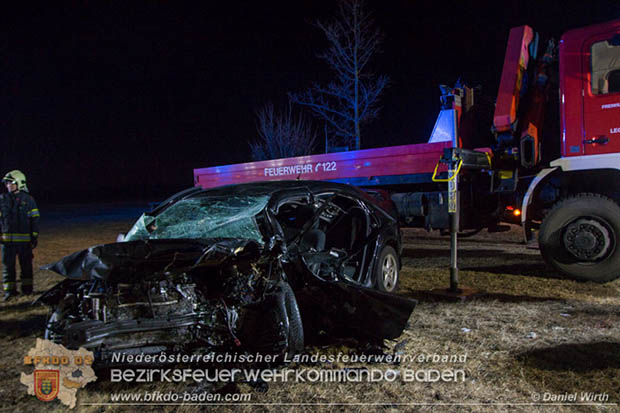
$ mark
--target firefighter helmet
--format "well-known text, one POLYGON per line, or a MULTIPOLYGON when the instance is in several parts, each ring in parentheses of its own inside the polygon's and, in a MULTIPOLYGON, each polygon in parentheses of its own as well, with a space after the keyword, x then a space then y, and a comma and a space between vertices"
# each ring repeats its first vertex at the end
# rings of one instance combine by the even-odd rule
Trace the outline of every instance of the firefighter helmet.
POLYGON ((12 170, 5 175, 2 180, 4 182, 11 182, 17 185, 18 190, 28 191, 26 183, 26 177, 21 171, 17 170, 12 170))

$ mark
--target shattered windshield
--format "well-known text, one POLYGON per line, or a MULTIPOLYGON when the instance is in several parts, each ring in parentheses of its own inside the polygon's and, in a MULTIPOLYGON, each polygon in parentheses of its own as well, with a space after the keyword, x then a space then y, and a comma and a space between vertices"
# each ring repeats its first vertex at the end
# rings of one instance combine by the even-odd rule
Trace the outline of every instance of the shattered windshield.
POLYGON ((153 239, 172 239, 231 238, 241 238, 254 240, 262 244, 263 238, 255 219, 256 215, 264 209, 269 199, 267 195, 254 196, 250 195, 234 196, 211 196, 197 197, 180 200, 156 216, 142 215, 126 236, 125 241, 153 239))

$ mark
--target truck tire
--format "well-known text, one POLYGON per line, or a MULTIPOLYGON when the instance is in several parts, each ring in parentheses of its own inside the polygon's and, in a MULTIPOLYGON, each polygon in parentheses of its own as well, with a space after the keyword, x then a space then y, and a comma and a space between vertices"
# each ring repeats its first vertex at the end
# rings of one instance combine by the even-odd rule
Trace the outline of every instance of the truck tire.
POLYGON ((395 250, 390 245, 385 245, 381 251, 379 258, 375 267, 375 276, 377 288, 380 291, 391 293, 397 291, 399 280, 399 273, 398 256, 395 250))
POLYGON ((620 277, 620 206, 609 198, 596 194, 583 193, 565 199, 557 203, 544 218, 539 233, 539 247, 544 260, 566 278, 582 281, 591 281, 601 283, 608 282, 620 277))

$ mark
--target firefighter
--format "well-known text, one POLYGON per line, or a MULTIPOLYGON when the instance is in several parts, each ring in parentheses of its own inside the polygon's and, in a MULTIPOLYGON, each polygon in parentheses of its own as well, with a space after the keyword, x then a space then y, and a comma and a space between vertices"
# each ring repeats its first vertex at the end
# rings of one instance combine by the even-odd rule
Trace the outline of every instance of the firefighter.
POLYGON ((21 293, 26 294, 33 294, 33 268, 32 263, 33 255, 32 250, 37 246, 39 215, 39 211, 33 198, 28 192, 25 175, 20 170, 14 170, 7 173, 2 180, 7 189, 8 193, 0 195, 0 225, 2 245, 3 280, 4 296, 5 301, 17 295, 16 282, 16 257, 19 261, 21 272, 21 293))

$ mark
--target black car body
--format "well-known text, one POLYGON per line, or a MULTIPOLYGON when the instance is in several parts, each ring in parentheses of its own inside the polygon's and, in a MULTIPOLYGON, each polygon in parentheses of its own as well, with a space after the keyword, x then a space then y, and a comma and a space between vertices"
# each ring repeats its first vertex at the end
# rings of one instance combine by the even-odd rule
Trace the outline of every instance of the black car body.
POLYGON ((46 338, 62 343, 69 348, 85 347, 96 351, 99 358, 106 359, 115 351, 153 353, 171 349, 186 350, 198 347, 209 350, 237 348, 244 351, 294 352, 303 350, 304 339, 322 334, 373 339, 394 338, 401 335, 416 301, 390 294, 398 283, 400 233, 394 211, 382 206, 376 198, 354 187, 332 183, 305 181, 282 181, 228 186, 207 190, 192 188, 175 195, 141 217, 121 242, 97 246, 72 254, 46 268, 68 277, 37 300, 53 308, 46 329, 46 338))

